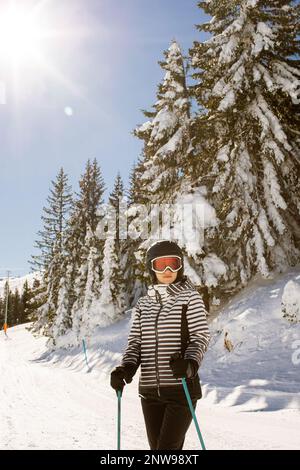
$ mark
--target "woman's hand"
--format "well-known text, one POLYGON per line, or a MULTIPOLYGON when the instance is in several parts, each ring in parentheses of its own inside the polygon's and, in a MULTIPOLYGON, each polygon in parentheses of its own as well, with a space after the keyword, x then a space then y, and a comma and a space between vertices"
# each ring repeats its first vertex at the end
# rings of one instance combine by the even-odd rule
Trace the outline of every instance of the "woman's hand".
POLYGON ((174 377, 177 378, 189 378, 194 377, 197 372, 198 368, 196 361, 187 359, 183 359, 180 353, 175 353, 171 355, 169 364, 173 372, 174 377))
POLYGON ((111 373, 111 379, 110 383, 112 388, 114 388, 116 391, 121 390, 121 394, 126 383, 131 383, 134 375, 138 367, 134 364, 130 364, 128 363, 127 365, 121 366, 116 367, 111 373))

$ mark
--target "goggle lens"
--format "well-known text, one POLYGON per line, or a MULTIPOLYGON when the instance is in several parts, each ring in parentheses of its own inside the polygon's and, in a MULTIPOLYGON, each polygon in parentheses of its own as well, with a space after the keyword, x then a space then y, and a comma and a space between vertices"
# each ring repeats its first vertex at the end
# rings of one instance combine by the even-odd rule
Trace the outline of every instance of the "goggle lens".
POLYGON ((181 262, 181 258, 176 256, 172 256, 170 257, 163 257, 155 258, 152 262, 152 270, 156 272, 163 273, 166 269, 167 267, 171 269, 171 271, 176 272, 180 269, 182 265, 181 262))

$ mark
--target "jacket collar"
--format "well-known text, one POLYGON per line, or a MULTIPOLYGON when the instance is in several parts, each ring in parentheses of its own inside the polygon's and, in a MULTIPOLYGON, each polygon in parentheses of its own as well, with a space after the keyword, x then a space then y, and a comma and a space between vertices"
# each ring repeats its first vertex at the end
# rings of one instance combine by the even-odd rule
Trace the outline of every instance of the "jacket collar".
POLYGON ((165 300, 170 296, 174 296, 182 291, 187 290, 196 290, 195 286, 189 278, 185 275, 180 281, 174 283, 168 284, 153 284, 149 285, 147 290, 147 294, 151 299, 161 303, 165 300))

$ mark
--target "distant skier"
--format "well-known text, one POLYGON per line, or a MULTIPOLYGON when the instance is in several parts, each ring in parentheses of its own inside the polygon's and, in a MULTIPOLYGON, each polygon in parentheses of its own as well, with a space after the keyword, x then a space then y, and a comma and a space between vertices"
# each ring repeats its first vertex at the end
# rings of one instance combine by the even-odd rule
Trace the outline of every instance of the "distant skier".
POLYGON ((206 316, 207 312, 202 298, 188 277, 184 275, 183 254, 179 246, 174 241, 160 240, 151 245, 146 254, 146 261, 153 283, 148 286, 147 294, 139 299, 134 308, 134 315, 127 346, 120 365, 111 372, 111 385, 114 389, 123 391, 125 383, 130 383, 137 369, 141 364, 141 373, 139 381, 139 391, 150 449, 182 449, 187 431, 191 423, 192 418, 184 391, 181 378, 185 377, 195 410, 197 401, 202 396, 198 370, 208 346, 210 336, 206 316), (182 305, 186 305, 186 314, 183 318, 182 305), (186 318, 186 323, 181 319, 186 318))

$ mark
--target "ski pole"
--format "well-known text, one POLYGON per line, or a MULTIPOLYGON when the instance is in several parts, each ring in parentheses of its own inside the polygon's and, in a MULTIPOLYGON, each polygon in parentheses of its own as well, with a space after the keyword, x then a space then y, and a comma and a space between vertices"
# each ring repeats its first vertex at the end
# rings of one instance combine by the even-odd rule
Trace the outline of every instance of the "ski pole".
POLYGON ((88 368, 88 373, 90 370, 90 368, 88 364, 87 356, 86 347, 85 341, 83 338, 82 342, 83 344, 83 348, 85 356, 85 361, 88 368))
POLYGON ((184 389, 185 393, 189 406, 195 425, 198 435, 202 448, 202 450, 206 450, 204 442, 199 426, 195 413, 189 392, 186 382, 186 378, 182 378, 182 382, 184 389))
POLYGON ((118 402, 118 420, 117 437, 117 449, 120 450, 120 440, 121 432, 120 434, 121 428, 121 394, 122 394, 121 390, 117 390, 118 402))

